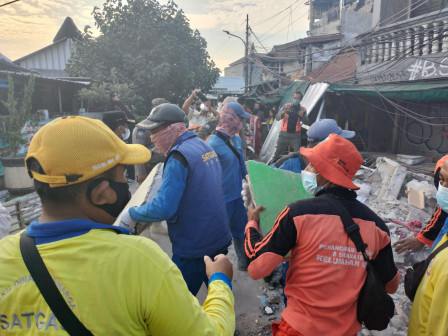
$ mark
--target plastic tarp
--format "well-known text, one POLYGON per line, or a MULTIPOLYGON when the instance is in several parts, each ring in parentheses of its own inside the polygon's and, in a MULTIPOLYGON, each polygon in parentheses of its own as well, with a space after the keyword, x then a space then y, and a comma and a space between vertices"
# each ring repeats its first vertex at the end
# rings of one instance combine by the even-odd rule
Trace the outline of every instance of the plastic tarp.
POLYGON ((260 101, 264 105, 273 105, 282 106, 286 103, 292 101, 293 93, 297 91, 304 93, 309 86, 309 82, 300 80, 293 81, 287 86, 280 87, 275 95, 268 97, 260 101))
POLYGON ((409 82, 392 84, 364 85, 350 85, 330 84, 329 88, 331 91, 349 94, 369 96, 375 96, 379 97, 384 96, 388 98, 393 98, 407 100, 418 100, 422 101, 443 100, 448 99, 448 81, 420 81, 415 83, 409 82))
POLYGON ((269 98, 263 99, 259 102, 264 105, 276 105, 278 106, 282 99, 282 97, 280 96, 270 96, 269 98))
MULTIPOLYGON (((269 132, 267 137, 261 149, 259 157, 262 162, 268 163, 272 158, 275 152, 276 145, 277 141, 281 128, 281 121, 275 121, 269 132)), ((326 91, 329 85, 325 83, 317 83, 310 86, 306 86, 307 88, 306 92, 301 103, 307 110, 308 116, 312 112, 314 108, 326 91)), ((290 100, 287 100, 284 96, 282 103, 292 102, 292 95, 295 91, 297 87, 292 92, 290 96, 290 100)), ((292 83, 302 82, 304 81, 298 81, 292 83)))
POLYGON ((278 137, 281 127, 281 121, 275 120, 264 142, 261 150, 259 156, 260 160, 264 162, 264 163, 268 163, 274 154, 278 137))
POLYGON ((284 104, 293 102, 292 101, 294 92, 298 91, 302 92, 303 96, 305 96, 305 93, 310 85, 309 81, 297 80, 291 82, 288 87, 283 87, 279 88, 279 92, 278 93, 283 96, 282 101, 281 99, 280 107, 284 106, 284 104))

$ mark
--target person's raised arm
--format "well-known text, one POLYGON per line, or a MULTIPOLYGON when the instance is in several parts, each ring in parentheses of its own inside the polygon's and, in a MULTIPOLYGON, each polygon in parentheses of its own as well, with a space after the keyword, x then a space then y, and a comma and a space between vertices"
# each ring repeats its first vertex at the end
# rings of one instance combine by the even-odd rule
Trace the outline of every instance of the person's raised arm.
POLYGON ((204 103, 208 108, 210 112, 215 116, 213 117, 218 117, 219 114, 218 113, 211 105, 211 104, 210 100, 208 100, 205 102, 204 103))
POLYGON ((182 107, 182 109, 185 113, 188 118, 189 111, 189 108, 192 104, 195 98, 196 98, 196 93, 200 90, 193 90, 191 94, 185 101, 182 107))

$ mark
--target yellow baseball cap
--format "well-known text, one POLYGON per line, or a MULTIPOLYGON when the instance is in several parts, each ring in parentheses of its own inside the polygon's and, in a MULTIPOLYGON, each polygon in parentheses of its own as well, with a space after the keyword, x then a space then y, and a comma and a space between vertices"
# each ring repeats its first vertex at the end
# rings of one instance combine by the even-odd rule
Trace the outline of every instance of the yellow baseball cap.
POLYGON ((150 160, 152 154, 146 147, 136 144, 127 144, 115 135, 102 121, 80 116, 69 116, 56 119, 42 127, 33 137, 25 161, 29 175, 36 180, 47 183, 52 187, 60 187, 83 182, 101 174, 119 164, 127 165, 144 163, 150 160), (40 174, 31 170, 27 162, 31 158, 37 159, 45 174, 40 174))

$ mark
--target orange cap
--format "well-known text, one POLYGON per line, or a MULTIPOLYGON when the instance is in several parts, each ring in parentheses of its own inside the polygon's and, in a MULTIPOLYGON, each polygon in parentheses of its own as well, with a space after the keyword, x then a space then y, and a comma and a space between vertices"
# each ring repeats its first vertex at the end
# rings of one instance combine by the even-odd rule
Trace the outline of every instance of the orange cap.
POLYGON ((437 170, 443 166, 445 162, 448 158, 448 155, 446 155, 440 159, 437 163, 434 171, 434 174, 436 174, 437 170))
POLYGON ((69 116, 56 119, 42 127, 35 135, 32 140, 25 161, 28 172, 34 179, 48 184, 52 187, 60 187, 83 182, 101 174, 119 164, 127 165, 144 163, 150 160, 152 154, 145 146, 127 144, 119 138, 100 120, 77 116, 69 116), (41 166, 45 174, 40 174, 29 169, 28 162, 29 158, 35 158, 41 166))
POLYGON ((313 148, 306 148, 302 147, 300 150, 301 154, 309 160, 319 174, 329 181, 337 185, 350 189, 360 189, 352 181, 353 178, 363 162, 363 158, 362 157, 354 145, 349 141, 336 134, 330 134, 328 138, 313 148))

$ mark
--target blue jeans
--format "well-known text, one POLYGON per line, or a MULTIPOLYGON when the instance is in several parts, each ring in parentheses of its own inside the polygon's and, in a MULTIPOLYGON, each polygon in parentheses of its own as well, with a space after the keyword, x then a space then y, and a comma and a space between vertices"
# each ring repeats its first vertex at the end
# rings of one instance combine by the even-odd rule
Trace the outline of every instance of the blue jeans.
MULTIPOLYGON (((181 272, 189 290, 195 297, 204 282, 208 288, 208 282, 209 280, 206 274, 206 270, 204 261, 203 257, 195 258, 183 258, 177 255, 173 254, 172 260, 177 266, 181 272)), ((229 241, 224 247, 209 255, 208 256, 213 260, 216 255, 221 254, 228 254, 228 247, 231 242, 229 241)))
POLYGON ((232 237, 244 240, 244 235, 245 227, 248 221, 247 213, 242 197, 226 203, 226 209, 230 227, 230 232, 231 230, 232 237))

